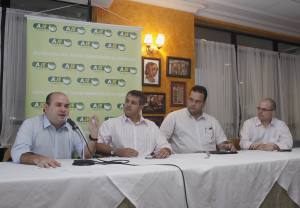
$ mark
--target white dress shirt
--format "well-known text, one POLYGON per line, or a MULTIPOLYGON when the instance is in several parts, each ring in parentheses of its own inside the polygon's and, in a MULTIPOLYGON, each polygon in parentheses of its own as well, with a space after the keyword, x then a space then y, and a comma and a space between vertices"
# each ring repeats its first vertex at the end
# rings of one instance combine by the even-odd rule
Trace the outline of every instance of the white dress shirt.
POLYGON ((273 118, 270 124, 266 127, 264 127, 258 117, 254 117, 245 121, 241 130, 240 133, 241 138, 240 143, 240 147, 243 149, 249 149, 250 145, 256 143, 262 143, 264 144, 269 143, 273 143, 277 145, 280 149, 291 149, 293 144, 292 136, 290 131, 286 124, 282 121, 276 118, 273 118))
POLYGON ((112 118, 104 122, 101 126, 99 132, 99 136, 98 143, 104 143, 110 145, 113 149, 122 148, 130 148, 134 149, 139 152, 138 156, 142 157, 150 154, 154 151, 158 151, 162 148, 169 148, 171 151, 171 147, 167 140, 159 136, 159 129, 154 122, 151 121, 142 117, 139 122, 135 123, 128 118, 124 115, 123 115, 116 118, 112 118))
POLYGON ((213 117, 205 113, 202 114, 199 118, 195 119, 189 112, 187 108, 183 108, 185 109, 178 110, 171 113, 165 118, 160 128, 161 135, 167 139, 168 139, 171 144, 172 149, 174 153, 190 153, 204 151, 216 150, 216 144, 219 144, 227 140, 222 128, 217 120, 213 117))

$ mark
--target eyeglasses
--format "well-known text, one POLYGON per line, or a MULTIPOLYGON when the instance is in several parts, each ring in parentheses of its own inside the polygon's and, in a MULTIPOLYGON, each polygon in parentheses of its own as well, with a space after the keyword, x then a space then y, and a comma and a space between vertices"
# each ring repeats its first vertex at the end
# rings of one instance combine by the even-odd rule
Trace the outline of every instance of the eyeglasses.
POLYGON ((273 109, 267 109, 265 108, 257 107, 258 112, 259 111, 264 111, 262 112, 269 111, 273 111, 273 109))

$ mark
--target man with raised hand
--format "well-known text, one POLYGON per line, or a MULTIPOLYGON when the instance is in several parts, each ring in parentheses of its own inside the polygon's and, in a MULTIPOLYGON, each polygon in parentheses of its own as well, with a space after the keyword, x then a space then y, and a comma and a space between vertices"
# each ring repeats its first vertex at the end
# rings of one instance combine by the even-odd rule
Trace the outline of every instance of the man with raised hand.
POLYGON ((167 158, 171 153, 171 148, 169 143, 159 135, 159 129, 154 122, 144 118, 141 114, 141 112, 145 103, 145 95, 140 91, 136 90, 132 90, 127 93, 124 106, 124 114, 116 118, 112 118, 104 122, 101 126, 99 130, 95 127, 90 129, 92 138, 98 138, 97 151, 103 154, 107 154, 112 156, 127 157, 144 157, 152 154, 154 158, 167 158))

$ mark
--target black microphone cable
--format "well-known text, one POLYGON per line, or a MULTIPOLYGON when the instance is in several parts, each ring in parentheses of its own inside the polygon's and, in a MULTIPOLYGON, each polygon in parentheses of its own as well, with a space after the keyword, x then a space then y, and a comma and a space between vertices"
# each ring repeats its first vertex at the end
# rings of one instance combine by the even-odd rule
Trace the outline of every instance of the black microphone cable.
POLYGON ((118 164, 125 165, 134 166, 138 166, 140 165, 128 163, 131 161, 125 159, 121 159, 109 160, 103 160, 99 158, 94 158, 99 161, 97 164, 101 164, 105 165, 110 164, 118 164))
MULTIPOLYGON (((103 160, 98 158, 94 158, 99 161, 89 160, 84 160, 86 159, 79 160, 75 160, 73 163, 73 165, 77 165, 82 166, 88 165, 101 164, 105 165, 110 164, 120 164, 125 165, 135 166, 137 165, 133 164, 128 163, 131 161, 127 160, 103 160)), ((87 141, 85 137, 80 129, 77 125, 72 119, 68 118, 67 117, 66 122, 70 124, 72 128, 84 141, 90 154, 92 157, 95 156, 90 149, 87 141)))
POLYGON ((166 164, 152 164, 150 165, 155 165, 170 166, 175 167, 179 169, 181 173, 183 182, 184 192, 185 197, 186 207, 189 208, 188 200, 187 196, 186 185, 184 174, 182 169, 177 165, 173 164, 168 164, 168 163, 166 164))
MULTIPOLYGON (((141 165, 132 164, 128 163, 131 161, 127 160, 103 160, 99 158, 94 158, 99 161, 89 160, 74 160, 73 165, 77 165, 81 166, 90 165, 100 164, 104 165, 111 164, 117 164, 133 166, 139 166, 141 165)), ((88 150, 90 154, 90 155, 94 156, 93 155, 88 145, 88 143, 82 132, 75 122, 68 118, 67 121, 72 127, 73 131, 74 130, 83 138, 88 150)), ((155 165, 172 166, 178 168, 180 171, 182 176, 184 189, 185 199, 186 204, 187 208, 189 208, 188 199, 187 200, 186 184, 184 174, 182 169, 178 166, 174 164, 152 164, 150 165, 155 165)))

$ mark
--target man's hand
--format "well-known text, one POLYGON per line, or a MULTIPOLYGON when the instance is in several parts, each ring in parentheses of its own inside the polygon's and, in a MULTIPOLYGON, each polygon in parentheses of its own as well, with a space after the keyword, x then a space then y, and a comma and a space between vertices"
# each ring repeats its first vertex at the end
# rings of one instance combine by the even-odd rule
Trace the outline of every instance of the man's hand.
POLYGON ((48 168, 53 167, 51 168, 61 167, 61 164, 57 161, 51 158, 46 157, 42 156, 37 156, 33 161, 33 163, 37 165, 39 167, 44 168, 48 168))
POLYGON ((170 153, 171 155, 171 150, 168 148, 163 148, 161 149, 157 152, 154 154, 154 158, 156 158, 161 159, 169 157, 170 153))
POLYGON ((269 151, 279 150, 279 148, 276 144, 270 143, 266 143, 268 144, 259 144, 256 148, 256 150, 260 150, 269 151))
POLYGON ((222 150, 229 150, 233 152, 236 152, 237 150, 233 144, 229 143, 222 143, 216 146, 219 148, 217 149, 222 150))
POLYGON ((99 118, 98 120, 97 115, 96 117, 95 115, 91 117, 89 123, 88 122, 88 126, 90 133, 91 137, 94 138, 98 138, 98 133, 100 124, 99 122, 99 118))
POLYGON ((51 168, 61 167, 61 164, 57 161, 52 158, 51 158, 41 155, 30 152, 29 152, 21 154, 20 163, 23 164, 37 165, 39 167, 44 168, 48 168, 53 167, 51 168))
POLYGON ((116 153, 114 154, 120 157, 137 157, 138 155, 138 151, 135 150, 130 148, 121 148, 117 149, 114 152, 116 153))
POLYGON ((254 143, 250 145, 249 150, 257 150, 257 149, 261 144, 254 143))

